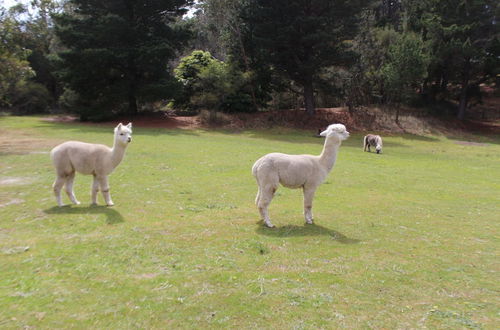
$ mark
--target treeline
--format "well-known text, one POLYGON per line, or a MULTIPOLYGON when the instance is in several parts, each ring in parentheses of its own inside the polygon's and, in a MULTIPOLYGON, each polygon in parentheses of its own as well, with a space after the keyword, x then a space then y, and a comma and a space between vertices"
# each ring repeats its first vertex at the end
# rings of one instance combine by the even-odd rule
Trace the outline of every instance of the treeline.
POLYGON ((195 112, 201 109, 229 112, 252 112, 261 110, 303 107, 313 116, 316 107, 348 106, 352 111, 362 105, 377 104, 408 105, 433 109, 436 113, 451 112, 460 119, 464 119, 471 102, 481 96, 480 84, 498 84, 500 69, 500 10, 498 0, 378 0, 204 0, 195 2, 188 0, 67 0, 32 0, 29 4, 0 9, 0 107, 19 114, 67 111, 79 114, 82 120, 103 120, 121 113, 135 114, 143 110, 166 109, 195 112))

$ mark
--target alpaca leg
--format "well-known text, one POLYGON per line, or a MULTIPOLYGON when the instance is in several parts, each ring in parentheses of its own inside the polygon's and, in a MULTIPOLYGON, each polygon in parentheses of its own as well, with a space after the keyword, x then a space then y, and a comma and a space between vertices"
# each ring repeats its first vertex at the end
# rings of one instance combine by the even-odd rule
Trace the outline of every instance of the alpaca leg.
POLYGON ((110 190, 108 181, 108 177, 107 176, 103 176, 98 178, 101 191, 105 201, 106 205, 111 206, 115 205, 114 204, 112 200, 111 201, 110 190))
POLYGON ((304 212, 305 220, 307 224, 313 224, 312 204, 315 192, 315 188, 308 188, 304 187, 303 189, 304 201, 304 212))
POLYGON ((63 186, 65 183, 66 179, 64 175, 60 175, 58 174, 54 183, 53 184, 53 189, 56 199, 58 206, 63 206, 61 194, 61 190, 63 186))
POLYGON ((262 219, 263 219, 265 225, 271 228, 275 226, 271 223, 271 222, 268 211, 268 207, 272 200, 277 187, 267 187, 263 189, 259 189, 260 193, 260 197, 257 203, 258 208, 262 219))
POLYGON ((76 199, 76 198, 74 194, 73 185, 74 184, 75 172, 73 171, 72 173, 68 175, 66 179, 65 188, 66 192, 72 203, 77 205, 81 203, 76 199))
POLYGON ((93 179, 91 191, 91 200, 93 205, 97 205, 97 196, 99 189, 99 182, 95 175, 94 174, 93 179))

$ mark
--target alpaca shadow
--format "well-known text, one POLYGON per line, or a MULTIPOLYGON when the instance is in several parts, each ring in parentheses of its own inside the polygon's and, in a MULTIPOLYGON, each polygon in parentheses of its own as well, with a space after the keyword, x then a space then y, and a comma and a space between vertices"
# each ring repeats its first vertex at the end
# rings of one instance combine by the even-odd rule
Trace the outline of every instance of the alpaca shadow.
POLYGON ((112 208, 106 206, 98 205, 92 205, 83 207, 68 205, 61 207, 55 206, 50 208, 43 211, 47 214, 81 214, 85 215, 98 214, 104 214, 106 217, 106 224, 114 224, 124 222, 123 216, 117 211, 112 208))
POLYGON ((329 236, 334 240, 340 243, 345 244, 356 244, 361 241, 357 239, 350 238, 337 231, 318 225, 314 224, 310 225, 305 223, 303 226, 291 225, 287 225, 280 227, 269 228, 264 226, 262 221, 260 221, 259 226, 256 231, 258 234, 275 237, 288 237, 311 236, 318 236, 322 235, 329 236))

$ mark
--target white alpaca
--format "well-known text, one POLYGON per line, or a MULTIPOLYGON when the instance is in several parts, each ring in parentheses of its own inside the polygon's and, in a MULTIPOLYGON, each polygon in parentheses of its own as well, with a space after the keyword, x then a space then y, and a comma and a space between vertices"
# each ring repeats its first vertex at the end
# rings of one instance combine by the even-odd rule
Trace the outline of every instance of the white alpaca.
POLYGON ((324 131, 319 134, 326 138, 322 153, 318 156, 308 155, 291 155, 279 153, 270 153, 257 160, 253 166, 252 172, 257 181, 258 187, 258 192, 255 201, 265 225, 269 227, 274 227, 270 220, 268 212, 268 207, 280 183, 284 186, 290 188, 302 188, 304 196, 304 214, 306 223, 313 224, 312 205, 313 198, 317 188, 325 179, 333 167, 335 163, 338 151, 342 141, 347 139, 349 135, 344 125, 340 124, 332 124, 324 131))
POLYGON ((71 141, 65 142, 53 148, 50 155, 55 168, 57 176, 53 186, 54 191, 58 205, 63 206, 61 198, 61 188, 65 184, 65 190, 73 204, 81 204, 76 198, 73 191, 73 184, 76 172, 88 175, 93 175, 93 181, 91 193, 92 197, 92 204, 97 204, 97 195, 100 186, 105 202, 109 206, 115 205, 111 199, 109 189, 108 176, 120 163, 124 156, 127 145, 131 142, 132 124, 124 125, 121 122, 114 130, 114 143, 112 148, 99 144, 92 144, 75 141, 71 141))

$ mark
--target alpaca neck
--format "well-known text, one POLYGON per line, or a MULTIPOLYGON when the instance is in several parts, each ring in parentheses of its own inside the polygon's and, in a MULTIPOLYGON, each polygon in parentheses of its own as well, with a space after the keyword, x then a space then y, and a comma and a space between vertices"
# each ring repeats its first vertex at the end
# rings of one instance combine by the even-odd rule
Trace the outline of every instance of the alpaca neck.
POLYGON ((113 168, 114 168, 119 165, 123 158, 125 153, 126 145, 124 145, 120 144, 115 141, 115 142, 111 150, 111 163, 113 168))
POLYGON ((341 144, 339 140, 335 138, 329 138, 327 137, 324 145, 323 150, 319 157, 320 164, 329 172, 333 167, 335 163, 337 156, 338 151, 340 144, 341 144))

